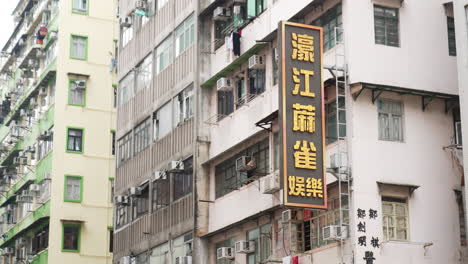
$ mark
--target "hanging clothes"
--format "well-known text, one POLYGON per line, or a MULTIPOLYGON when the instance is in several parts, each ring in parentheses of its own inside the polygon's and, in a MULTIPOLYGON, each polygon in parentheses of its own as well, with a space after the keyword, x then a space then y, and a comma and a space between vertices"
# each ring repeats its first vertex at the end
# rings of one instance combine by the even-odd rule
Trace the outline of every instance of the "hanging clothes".
POLYGON ((233 33, 231 33, 231 35, 227 37, 226 38, 227 49, 231 51, 233 51, 233 33))
POLYGON ((240 42, 241 36, 238 32, 234 32, 232 35, 233 51, 235 56, 240 56, 240 42))

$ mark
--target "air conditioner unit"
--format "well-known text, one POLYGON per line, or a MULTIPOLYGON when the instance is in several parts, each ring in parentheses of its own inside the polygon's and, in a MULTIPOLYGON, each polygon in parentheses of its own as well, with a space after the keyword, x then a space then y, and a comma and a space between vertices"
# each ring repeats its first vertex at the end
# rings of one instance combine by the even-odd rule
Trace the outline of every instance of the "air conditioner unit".
POLYGON ((235 244, 235 253, 241 253, 246 254, 255 252, 255 241, 250 241, 240 240, 242 241, 237 241, 235 244))
POLYGON ((41 58, 45 57, 45 52, 41 51, 42 50, 37 50, 36 52, 36 56, 37 58, 41 58))
POLYGON ((167 176, 165 171, 155 171, 153 174, 153 180, 166 179, 166 175, 167 176))
POLYGON ((142 191, 140 187, 133 187, 129 188, 129 196, 133 197, 140 196, 142 192, 142 191))
POLYGON ((15 245, 18 247, 25 245, 27 242, 25 238, 19 238, 15 241, 15 245))
POLYGON ((185 256, 181 257, 176 257, 175 264, 192 264, 192 257, 190 256, 185 256))
POLYGON ((35 153, 36 149, 35 146, 28 146, 26 149, 27 152, 31 153, 35 153))
POLYGON ((230 247, 222 247, 217 249, 217 258, 218 260, 227 259, 234 259, 234 249, 230 247))
POLYGON ((40 192, 41 188, 41 186, 37 184, 31 184, 29 187, 29 191, 34 192, 40 192))
POLYGON ((75 81, 76 87, 76 89, 81 90, 87 89, 86 88, 86 81, 80 80, 79 81, 75 81))
POLYGON ((327 226, 323 227, 323 239, 326 240, 339 240, 343 234, 341 233, 342 229, 340 226, 334 225, 329 225, 331 226, 327 226))
POLYGON ((264 69, 265 67, 264 57, 259 55, 254 55, 249 58, 249 69, 264 69))
POLYGON ((46 172, 44 175, 44 180, 51 180, 51 173, 50 172, 46 172))
POLYGON ((124 17, 126 18, 121 18, 120 21, 120 25, 123 27, 127 28, 132 26, 132 21, 131 17, 124 17))
POLYGON ((114 199, 116 204, 119 205, 128 205, 128 197, 126 196, 115 196, 115 198, 114 199))
POLYGON ((230 10, 227 8, 223 7, 219 6, 221 7, 217 7, 213 12, 213 20, 219 20, 223 21, 227 20, 231 17, 230 10))
POLYGON ((39 96, 43 96, 47 95, 47 87, 42 86, 41 88, 40 86, 39 95, 39 96))
POLYGON ((343 172, 344 172, 347 170, 348 162, 348 158, 346 153, 333 153, 330 157, 330 167, 333 169, 338 169, 343 172))
POLYGON ((15 251, 13 248, 7 247, 8 248, 3 248, 3 255, 5 256, 9 256, 14 255, 15 251))
POLYGON ((246 0, 233 0, 233 3, 236 4, 241 4, 246 3, 246 0))
POLYGON ((232 83, 230 79, 228 78, 219 78, 217 82, 217 90, 220 91, 231 91, 233 87, 232 88, 232 83))
POLYGON ((139 0, 135 1, 135 9, 144 10, 148 9, 147 8, 147 1, 143 0, 139 0))
POLYGON ((8 204, 5 208, 6 211, 10 212, 14 210, 14 205, 12 204, 8 204))
POLYGON ((288 223, 292 221, 302 221, 303 217, 302 215, 302 211, 288 209, 282 212, 282 223, 288 223))
POLYGON ((132 264, 131 261, 131 257, 129 256, 124 256, 123 258, 122 256, 119 263, 122 264, 132 264))
POLYGON ((255 170, 256 166, 256 164, 255 160, 253 156, 242 156, 236 160, 236 170, 242 172, 247 172, 255 170))
POLYGON ((184 170, 184 163, 181 161, 170 161, 168 165, 168 172, 180 172, 184 170))
POLYGON ((49 34, 49 38, 52 40, 57 40, 58 36, 57 37, 57 32, 55 31, 51 31, 49 34))
POLYGON ((263 186, 262 193, 265 194, 271 194, 275 193, 280 190, 280 182, 279 171, 277 171, 272 174, 268 176, 263 178, 263 186))
POLYGON ((38 104, 36 98, 31 98, 30 100, 30 104, 28 104, 32 107, 36 107, 38 104))
POLYGON ((19 46, 24 46, 26 43, 24 39, 22 38, 21 38, 18 43, 19 46))
POLYGON ((38 61, 34 59, 29 59, 28 62, 28 67, 35 68, 37 68, 39 65, 38 61))

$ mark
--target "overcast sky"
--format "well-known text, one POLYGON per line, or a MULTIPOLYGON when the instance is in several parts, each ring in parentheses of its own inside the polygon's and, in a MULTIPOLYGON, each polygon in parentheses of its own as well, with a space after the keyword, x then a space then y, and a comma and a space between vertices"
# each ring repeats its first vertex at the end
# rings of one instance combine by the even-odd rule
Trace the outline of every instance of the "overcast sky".
POLYGON ((13 10, 18 2, 18 0, 0 0, 0 50, 3 49, 5 42, 7 41, 11 34, 13 30, 13 19, 11 16, 11 14, 13 10))

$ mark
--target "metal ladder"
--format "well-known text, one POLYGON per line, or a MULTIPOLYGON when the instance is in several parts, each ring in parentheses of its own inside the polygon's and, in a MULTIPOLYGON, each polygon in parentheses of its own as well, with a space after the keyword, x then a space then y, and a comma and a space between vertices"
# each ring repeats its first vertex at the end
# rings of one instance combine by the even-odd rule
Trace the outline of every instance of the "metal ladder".
POLYGON ((338 182, 339 203, 340 249, 340 263, 345 264, 345 259, 344 244, 348 237, 350 230, 350 175, 348 165, 348 145, 346 141, 346 99, 350 97, 350 92, 348 88, 347 75, 346 53, 344 39, 344 33, 343 28, 335 27, 334 31, 335 43, 335 62, 332 70, 335 80, 336 106, 336 121, 337 151, 337 161, 339 165, 338 171, 336 174, 338 182))

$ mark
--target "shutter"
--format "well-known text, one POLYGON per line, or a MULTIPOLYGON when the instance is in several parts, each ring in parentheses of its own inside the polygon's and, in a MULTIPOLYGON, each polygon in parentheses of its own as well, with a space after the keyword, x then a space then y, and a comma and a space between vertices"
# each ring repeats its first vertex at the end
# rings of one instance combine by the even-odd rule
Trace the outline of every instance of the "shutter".
POLYGON ((256 17, 256 0, 247 0, 247 17, 248 19, 252 19, 256 17))

